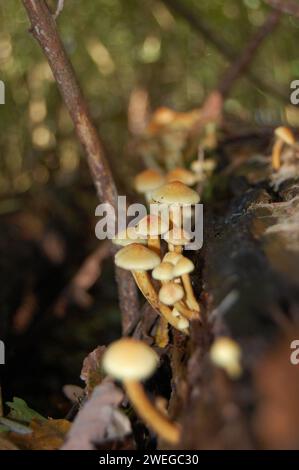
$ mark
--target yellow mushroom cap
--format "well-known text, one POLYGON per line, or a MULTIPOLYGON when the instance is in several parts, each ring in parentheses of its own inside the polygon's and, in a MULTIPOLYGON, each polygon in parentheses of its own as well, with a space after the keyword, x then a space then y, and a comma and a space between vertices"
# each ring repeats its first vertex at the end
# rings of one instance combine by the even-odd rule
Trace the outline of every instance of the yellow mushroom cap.
POLYGON ((161 261, 159 256, 155 252, 144 246, 140 244, 135 243, 124 247, 115 255, 115 264, 119 267, 129 270, 136 271, 145 271, 154 269, 161 261))
POLYGON ((152 121, 159 125, 166 125, 173 121, 176 115, 175 111, 169 108, 165 107, 159 107, 154 113, 152 119, 152 121))
POLYGON ((187 274, 193 271, 194 270, 194 266, 193 262, 189 259, 183 256, 181 256, 181 257, 173 268, 173 273, 175 277, 179 277, 183 275, 183 274, 187 274))
POLYGON ((189 326, 189 321, 186 317, 185 319, 183 316, 179 319, 178 324, 178 328, 181 330, 186 330, 189 326))
POLYGON ((173 282, 168 282, 162 286, 159 292, 159 299, 163 304, 168 305, 172 305, 183 298, 184 296, 184 291, 181 285, 173 282))
POLYGON ((228 337, 220 337, 215 340, 212 346, 210 352, 210 357, 213 363, 219 367, 224 369, 231 378, 237 378, 241 375, 242 371, 241 364, 240 365, 242 352, 240 347, 237 342, 232 339, 228 337))
POLYGON ((166 178, 167 182, 171 182, 178 181, 188 186, 193 186, 196 182, 196 176, 190 171, 184 168, 178 167, 167 173, 166 178))
POLYGON ((157 367, 158 361, 158 356, 146 343, 132 338, 124 338, 112 343, 107 349, 104 355, 102 364, 106 373, 116 379, 122 381, 132 380, 133 381, 139 381, 144 380, 151 376, 157 367))
POLYGON ((141 193, 145 193, 150 192, 158 188, 164 184, 165 180, 164 176, 158 171, 153 169, 147 169, 138 174, 135 178, 134 182, 134 186, 137 192, 141 193))
POLYGON ((292 132, 289 128, 282 126, 279 127, 274 130, 275 134, 275 135, 286 143, 290 145, 293 145, 295 142, 295 138, 292 132))
POLYGON ((152 273, 152 277, 157 280, 166 281, 172 280, 174 278, 173 271, 174 266, 171 263, 167 262, 162 262, 154 269, 152 273))
POLYGON ((169 226, 167 222, 163 220, 160 216, 155 215, 151 214, 153 215, 148 215, 143 218, 139 222, 135 227, 137 233, 141 236, 155 236, 160 235, 168 231, 169 226))
POLYGON ((177 253, 173 251, 172 252, 168 252, 164 255, 163 260, 163 262, 167 262, 172 264, 173 266, 176 265, 176 264, 183 255, 179 254, 181 253, 177 253))
POLYGON ((198 173, 202 172, 203 170, 203 161, 198 159, 193 161, 192 160, 190 167, 193 172, 198 173))
POLYGON ((191 238, 189 234, 181 228, 175 227, 176 228, 172 229, 163 235, 163 238, 169 243, 173 245, 178 245, 182 246, 185 245, 190 242, 191 238))
POLYGON ((186 205, 195 204, 199 202, 200 198, 199 194, 195 191, 179 181, 173 181, 162 186, 152 192, 152 199, 156 202, 167 204, 173 204, 186 205))
POLYGON ((116 234, 112 239, 112 243, 116 245, 125 246, 129 245, 130 244, 138 242, 139 243, 144 244, 148 243, 146 237, 142 237, 141 234, 137 233, 135 227, 129 227, 126 229, 116 234))

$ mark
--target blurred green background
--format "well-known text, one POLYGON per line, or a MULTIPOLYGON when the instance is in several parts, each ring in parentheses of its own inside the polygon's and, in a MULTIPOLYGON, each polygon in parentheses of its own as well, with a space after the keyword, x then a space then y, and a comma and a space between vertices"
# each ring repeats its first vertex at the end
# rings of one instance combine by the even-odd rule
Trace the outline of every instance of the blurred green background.
MULTIPOLYGON (((90 105, 96 124, 100 123, 102 136, 110 150, 113 169, 118 179, 132 175, 135 169, 126 162, 124 148, 128 139, 128 109, 132 94, 141 89, 147 96, 152 109, 165 104, 180 111, 196 107, 219 80, 228 63, 218 51, 186 22, 157 0, 65 0, 64 10, 58 20, 59 29, 90 105)), ((23 193, 35 187, 53 182, 62 185, 71 185, 80 168, 81 153, 74 138, 72 127, 46 62, 38 46, 28 32, 28 22, 21 0, 0 1, 0 78, 6 83, 6 105, 0 107, 1 130, 0 135, 0 194, 23 193)), ((179 0, 183 5, 190 7, 196 16, 215 30, 215 34, 240 51, 250 36, 264 21, 269 9, 261 0, 212 0, 207 1, 179 0)), ((299 77, 299 62, 297 50, 299 35, 299 20, 285 15, 279 27, 263 45, 250 68, 264 80, 273 83, 283 91, 287 91, 291 80, 299 77)), ((253 85, 244 77, 239 80, 226 104, 226 110, 253 124, 275 124, 282 120, 296 126, 299 122, 297 110, 253 85)))

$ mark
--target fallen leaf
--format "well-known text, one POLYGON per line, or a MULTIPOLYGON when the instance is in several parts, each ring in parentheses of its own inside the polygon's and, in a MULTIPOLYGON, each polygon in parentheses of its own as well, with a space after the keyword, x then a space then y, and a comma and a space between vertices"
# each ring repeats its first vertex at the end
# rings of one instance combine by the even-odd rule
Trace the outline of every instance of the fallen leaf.
POLYGON ((2 437, 0 437, 0 450, 19 450, 17 446, 16 447, 13 443, 6 439, 2 437))
POLYGON ((81 372, 81 379, 86 383, 87 393, 90 396, 95 387, 101 383, 104 377, 102 369, 102 358, 105 351, 105 346, 99 346, 94 350, 84 359, 83 366, 81 372))
POLYGON ((30 423, 34 418, 42 421, 47 419, 45 418, 37 412, 32 409, 28 407, 27 403, 22 399, 17 397, 14 397, 12 402, 6 402, 7 406, 11 409, 10 410, 8 417, 13 420, 22 422, 26 423, 30 423))
POLYGON ((68 434, 66 443, 63 445, 62 450, 93 450, 99 445, 109 440, 121 440, 127 435, 131 433, 131 427, 129 419, 120 411, 117 408, 123 400, 123 394, 112 382, 105 382, 95 388, 90 399, 85 403, 79 412, 68 434))
POLYGON ((61 419, 38 420, 34 419, 30 422, 31 434, 23 435, 13 433, 9 433, 7 436, 11 442, 23 450, 56 450, 61 447, 70 428, 71 424, 69 421, 61 419))

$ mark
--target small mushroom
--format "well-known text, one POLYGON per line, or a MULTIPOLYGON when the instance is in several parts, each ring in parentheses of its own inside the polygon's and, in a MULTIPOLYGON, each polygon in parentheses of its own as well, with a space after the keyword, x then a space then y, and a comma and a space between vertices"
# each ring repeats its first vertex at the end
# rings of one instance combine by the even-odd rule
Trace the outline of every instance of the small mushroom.
POLYGON ((173 269, 173 273, 175 277, 181 277, 186 293, 186 301, 189 308, 198 312, 200 311, 199 305, 194 295, 189 274, 194 270, 194 265, 192 261, 186 257, 182 256, 175 265, 173 269))
POLYGON ((144 194, 147 202, 151 202, 151 193, 165 183, 165 178, 159 171, 152 169, 147 169, 138 174, 135 178, 134 182, 134 186, 137 192, 144 194))
POLYGON ((172 280, 174 276, 173 271, 174 266, 170 262, 162 261, 152 272, 152 277, 155 279, 163 282, 172 280))
POLYGON ((136 231, 139 236, 148 238, 148 247, 160 255, 161 247, 160 240, 159 236, 163 234, 168 231, 168 224, 164 221, 163 221, 161 217, 156 215, 148 215, 141 219, 135 227, 136 231))
POLYGON ((174 182, 167 183, 152 192, 152 201, 159 203, 163 203, 169 205, 175 204, 176 205, 191 205, 195 204, 199 202, 200 198, 199 194, 195 191, 179 181, 172 181, 174 182))
POLYGON ((138 233, 136 231, 134 227, 129 227, 126 229, 116 234, 112 239, 112 243, 116 245, 122 246, 126 246, 130 244, 138 242, 138 243, 142 244, 146 244, 148 242, 147 241, 146 237, 142 236, 138 233))
MULTIPOLYGON (((115 254, 115 265, 124 269, 132 271, 136 283, 146 299, 155 310, 163 316, 173 326, 181 331, 182 331, 179 327, 178 322, 171 314, 171 310, 159 300, 158 295, 152 283, 147 271, 152 270, 160 264, 160 257, 154 252, 145 246, 135 243, 124 247, 115 254)), ((186 330, 183 333, 188 334, 186 330)))
POLYGON ((163 237, 167 242, 168 244, 169 250, 172 251, 176 252, 177 254, 181 254, 183 246, 189 243, 191 238, 190 237, 188 233, 182 229, 177 227, 175 227, 169 231, 164 234, 163 237))
POLYGON ((143 386, 140 382, 150 377, 156 370, 158 363, 158 356, 148 345, 141 341, 131 338, 124 338, 111 344, 107 349, 103 358, 103 367, 107 374, 117 380, 121 381, 132 404, 138 414, 152 430, 158 434, 161 438, 170 443, 177 444, 180 438, 180 430, 177 424, 172 422, 157 408, 149 401, 143 386))
POLYGON ((172 313, 172 315, 178 319, 180 328, 183 329, 187 329, 189 326, 189 320, 187 318, 182 316, 180 312, 175 308, 173 308, 172 313))
POLYGON ((174 181, 164 185, 152 192, 152 201, 161 204, 166 204, 166 206, 169 206, 169 216, 174 226, 175 225, 182 226, 183 219, 182 208, 185 206, 189 208, 200 201, 200 197, 198 193, 184 184, 179 181, 174 181))
POLYGON ((171 306, 173 305, 176 306, 176 303, 183 299, 184 295, 184 291, 181 285, 177 284, 173 282, 168 282, 164 284, 163 284, 159 292, 159 298, 162 303, 166 305, 171 306))
POLYGON ((275 140, 272 151, 272 166, 274 170, 278 170, 280 168, 281 164, 281 154, 284 144, 290 145, 291 146, 295 144, 295 138, 292 132, 289 128, 283 126, 277 127, 274 132, 275 134, 275 140))
POLYGON ((213 344, 210 351, 210 357, 213 363, 217 366, 224 369, 231 378, 235 379, 239 378, 242 373, 241 360, 241 356, 242 354, 241 349, 237 342, 232 339, 228 337, 223 336, 216 339, 213 344))
POLYGON ((178 262, 182 255, 182 254, 174 252, 175 251, 170 251, 166 253, 163 258, 163 262, 168 262, 175 266, 177 262, 178 262))
POLYGON ((193 186, 196 182, 197 180, 195 174, 189 170, 186 169, 181 167, 178 167, 174 169, 169 171, 166 175, 166 180, 167 182, 171 182, 178 181, 188 186, 193 186))

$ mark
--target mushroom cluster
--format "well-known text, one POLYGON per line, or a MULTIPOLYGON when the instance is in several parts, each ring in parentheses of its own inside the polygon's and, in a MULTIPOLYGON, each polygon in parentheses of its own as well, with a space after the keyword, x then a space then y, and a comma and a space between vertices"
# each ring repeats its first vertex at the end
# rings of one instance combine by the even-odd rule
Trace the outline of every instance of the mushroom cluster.
MULTIPOLYGON (((124 232, 117 234, 113 240, 115 244, 123 246, 115 255, 115 264, 119 267, 131 271, 138 287, 151 306, 160 314, 161 318, 157 329, 156 342, 161 348, 168 344, 168 324, 184 333, 189 334, 189 322, 200 318, 200 308, 193 291, 190 275, 194 269, 193 261, 183 255, 183 248, 191 241, 191 236, 184 228, 184 208, 193 206, 199 202, 200 198, 197 192, 179 180, 172 180, 172 176, 166 176, 165 184, 158 186, 160 177, 151 170, 147 170, 137 177, 137 187, 145 193, 147 200, 151 200, 150 211, 154 206, 154 211, 139 221, 135 226, 127 228, 124 232)), ((179 171, 174 176, 182 175, 187 181, 188 170, 179 171)), ((188 179, 190 184, 195 180, 188 179)))

